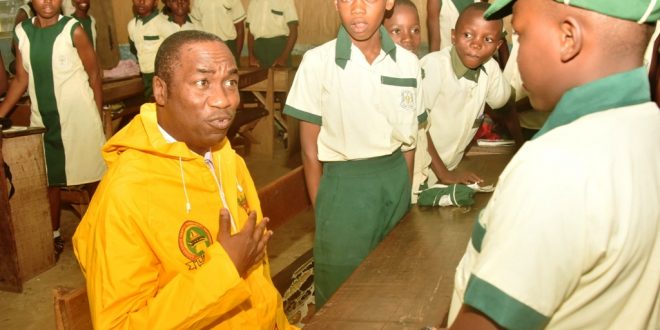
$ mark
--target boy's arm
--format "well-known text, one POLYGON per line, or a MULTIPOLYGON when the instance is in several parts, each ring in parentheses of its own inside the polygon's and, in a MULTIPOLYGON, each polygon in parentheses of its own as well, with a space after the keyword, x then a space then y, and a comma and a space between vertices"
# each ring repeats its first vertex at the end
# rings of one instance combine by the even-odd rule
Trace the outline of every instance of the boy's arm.
POLYGON ((440 28, 439 19, 441 7, 440 0, 427 0, 427 21, 426 21, 428 30, 429 52, 438 51, 440 47, 440 28))
POLYGON ((95 102, 97 106, 97 110, 101 112, 103 105, 103 98, 102 81, 97 60, 98 58, 82 26, 77 25, 73 34, 73 42, 76 49, 89 78, 89 84, 94 94, 95 102))
MULTIPOLYGON (((243 47, 245 36, 245 25, 244 23, 245 19, 242 20, 234 24, 236 30, 237 36, 235 42, 236 42, 236 46, 237 58, 240 59, 243 47)), ((237 66, 240 66, 240 63, 237 63, 237 66)))
POLYGON ((451 184, 458 183, 467 184, 478 183, 484 181, 479 176, 474 173, 469 171, 455 170, 452 171, 448 170, 446 166, 440 157, 433 143, 433 141, 429 133, 427 131, 428 151, 431 158, 431 168, 440 182, 446 184, 451 184))
POLYGON ((254 36, 251 32, 248 25, 248 65, 252 67, 260 67, 260 65, 254 54, 254 45, 255 41, 254 36))
POLYGON ((409 176, 410 181, 412 182, 414 173, 414 167, 415 149, 411 149, 403 152, 404 159, 405 159, 408 170, 409 176))
MULTIPOLYGON (((28 74, 25 70, 22 63, 22 58, 21 53, 16 43, 13 43, 15 47, 16 51, 16 75, 15 75, 4 100, 0 105, 0 117, 4 117, 10 112, 21 97, 25 92, 28 86, 28 74)), ((4 70, 4 67, 1 69, 4 70)))
POLYGON ((297 40, 298 32, 298 21, 288 23, 289 30, 289 34, 287 38, 287 43, 284 49, 278 58, 272 66, 279 67, 287 67, 287 61, 294 47, 297 40))
POLYGON ((322 164, 318 159, 318 150, 317 141, 320 130, 320 126, 312 123, 301 120, 300 123, 300 134, 302 154, 302 159, 308 194, 314 208, 315 208, 316 198, 322 172, 322 164))

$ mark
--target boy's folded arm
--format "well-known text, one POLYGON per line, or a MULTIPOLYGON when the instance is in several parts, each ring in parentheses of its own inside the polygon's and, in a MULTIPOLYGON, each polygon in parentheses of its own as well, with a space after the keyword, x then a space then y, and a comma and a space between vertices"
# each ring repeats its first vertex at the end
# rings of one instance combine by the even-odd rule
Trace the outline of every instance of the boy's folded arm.
POLYGON ((466 184, 484 181, 479 176, 472 172, 459 170, 449 171, 439 155, 433 143, 431 136, 427 132, 428 147, 428 151, 431 158, 431 168, 434 173, 440 182, 446 184, 461 183, 466 184))

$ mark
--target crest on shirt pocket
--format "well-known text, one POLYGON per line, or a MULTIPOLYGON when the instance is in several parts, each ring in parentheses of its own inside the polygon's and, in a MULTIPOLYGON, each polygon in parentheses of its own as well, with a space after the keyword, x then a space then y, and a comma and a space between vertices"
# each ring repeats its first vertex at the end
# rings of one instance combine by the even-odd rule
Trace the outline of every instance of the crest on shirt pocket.
POLYGON ((178 240, 179 249, 186 258, 191 261, 186 263, 190 270, 196 269, 204 264, 204 257, 206 249, 213 243, 213 239, 209 231, 206 227, 199 223, 191 220, 187 220, 182 225, 179 231, 178 240))
POLYGON ((401 98, 400 102, 400 106, 405 109, 408 110, 413 110, 415 107, 415 96, 413 91, 411 90, 403 90, 402 89, 400 98, 401 98))

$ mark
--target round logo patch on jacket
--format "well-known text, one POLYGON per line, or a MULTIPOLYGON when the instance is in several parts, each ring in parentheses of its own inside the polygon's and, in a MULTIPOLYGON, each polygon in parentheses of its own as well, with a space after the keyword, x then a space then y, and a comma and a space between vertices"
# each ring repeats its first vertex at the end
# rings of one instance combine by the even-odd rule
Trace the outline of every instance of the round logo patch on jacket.
POLYGON ((213 242, 209 230, 199 223, 194 221, 188 220, 183 223, 179 231, 178 240, 180 250, 185 257, 196 263, 203 262, 204 252, 213 242))

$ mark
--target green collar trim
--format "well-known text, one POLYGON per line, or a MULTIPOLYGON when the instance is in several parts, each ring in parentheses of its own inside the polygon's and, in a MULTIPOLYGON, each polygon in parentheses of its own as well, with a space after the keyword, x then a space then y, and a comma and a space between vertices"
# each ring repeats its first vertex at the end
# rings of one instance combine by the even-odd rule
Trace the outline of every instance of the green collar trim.
POLYGON ((641 67, 633 70, 615 74, 574 88, 564 94, 544 125, 533 138, 537 138, 557 127, 568 124, 584 116, 601 111, 648 102, 650 101, 650 88, 645 69, 641 67))
MULTIPOLYGON (((344 69, 347 63, 351 58, 351 48, 352 42, 350 36, 342 24, 339 28, 335 49, 335 61, 337 65, 344 69)), ((392 58, 392 60, 396 62, 396 46, 384 27, 381 25, 379 29, 381 48, 384 52, 392 58)))
POLYGON ((463 77, 476 83, 478 80, 479 76, 482 71, 486 73, 484 66, 482 65, 475 69, 471 69, 465 66, 460 59, 456 51, 455 47, 451 46, 450 55, 452 68, 458 80, 463 77))
MULTIPOLYGON (((175 23, 174 19, 174 15, 171 13, 166 13, 163 7, 163 10, 161 11, 164 16, 165 14, 168 18, 168 21, 171 22, 175 23)), ((192 21, 189 15, 186 15, 186 22, 192 23, 192 21)))
POLYGON ((146 24, 151 20, 159 15, 159 10, 156 8, 154 8, 154 9, 149 15, 142 17, 135 15, 136 22, 138 20, 142 21, 143 24, 146 24))

